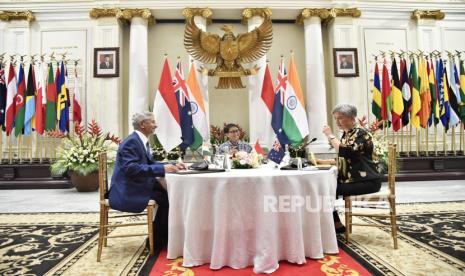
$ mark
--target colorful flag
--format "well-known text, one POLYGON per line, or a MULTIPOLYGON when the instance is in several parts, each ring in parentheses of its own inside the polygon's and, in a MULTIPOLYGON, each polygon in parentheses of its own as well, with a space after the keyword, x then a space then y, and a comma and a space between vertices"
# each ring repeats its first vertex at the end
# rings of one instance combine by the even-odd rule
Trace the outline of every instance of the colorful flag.
POLYGON ((25 82, 25 76, 24 69, 22 64, 20 64, 20 67, 18 81, 18 88, 17 93, 15 99, 15 136, 17 136, 23 133, 25 114, 25 105, 24 100, 26 87, 25 82))
POLYGON ((276 141, 275 133, 272 124, 272 120, 274 104, 275 99, 273 83, 272 80, 268 64, 267 64, 264 71, 261 95, 262 104, 264 105, 264 109, 265 115, 261 118, 265 120, 261 123, 262 125, 261 130, 258 136, 261 140, 267 147, 271 147, 275 139, 276 141))
POLYGON ((444 90, 444 105, 448 107, 449 112, 448 121, 448 127, 446 127, 446 130, 451 127, 453 127, 459 124, 460 123, 460 119, 459 118, 455 112, 451 107, 450 103, 451 93, 452 93, 448 83, 448 77, 447 70, 448 69, 444 68, 443 82, 444 90))
POLYGON ((5 79, 5 71, 2 63, 0 63, 0 126, 2 130, 5 130, 5 115, 6 109, 7 93, 7 89, 5 79))
POLYGON ((294 56, 292 55, 289 65, 288 82, 287 82, 284 100, 283 123, 283 129, 290 141, 292 145, 298 146, 309 133, 308 123, 303 94, 294 60, 294 56))
POLYGON ((17 91, 17 84, 15 71, 12 63, 10 63, 8 77, 7 96, 6 105, 5 126, 6 130, 6 134, 8 135, 12 132, 14 124, 15 112, 16 108, 15 110, 16 103, 15 103, 17 91))
POLYGON ((265 153, 259 142, 259 139, 257 139, 256 144, 255 142, 254 148, 257 154, 265 155, 265 153))
POLYGON ((460 60, 460 77, 459 81, 460 85, 460 93, 461 101, 459 107, 459 115, 463 123, 464 121, 465 123, 465 76, 464 61, 462 60, 460 60))
POLYGON ((57 83, 57 91, 59 91, 57 99, 57 120, 59 124, 59 128, 61 132, 66 132, 69 128, 69 103, 68 99, 69 99, 68 93, 66 85, 66 79, 65 75, 66 73, 63 62, 61 62, 60 74, 57 83))
POLYGON ((381 108, 382 104, 381 101, 381 90, 379 72, 378 65, 375 61, 374 78, 372 94, 372 112, 375 116, 377 120, 381 120, 382 119, 381 112, 381 108))
MULTIPOLYGON (((57 129, 56 128, 56 110, 57 92, 56 85, 54 80, 53 67, 52 63, 50 63, 49 66, 48 79, 46 93, 46 107, 45 130, 49 131, 57 129)), ((57 71, 59 71, 58 68, 57 71)))
POLYGON ((385 60, 383 64, 382 81, 382 91, 381 89, 382 97, 381 113, 383 121, 387 121, 390 122, 392 118, 391 117, 392 103, 391 90, 389 76, 387 67, 386 63, 388 62, 385 60))
POLYGON ((427 71, 426 62, 424 58, 419 59, 419 73, 420 89, 420 93, 421 107, 419 115, 420 115, 420 126, 425 129, 428 125, 428 121, 431 113, 431 94, 429 85, 429 81, 427 71))
POLYGON ((433 121, 435 126, 439 123, 439 107, 437 94, 436 85, 435 73, 434 70, 433 61, 431 60, 428 66, 429 70, 428 76, 431 95, 431 115, 429 125, 432 125, 433 121))
POLYGON ((280 164, 285 155, 285 151, 284 149, 279 142, 280 141, 275 141, 275 142, 272 147, 268 154, 268 159, 276 163, 276 164, 280 164))
POLYGON ((413 59, 410 72, 412 76, 412 105, 410 117, 410 121, 413 126, 418 129, 420 128, 420 112, 421 108, 420 87, 420 81, 418 77, 417 70, 417 68, 415 60, 413 59))
POLYGON ((392 84, 391 88, 392 106, 392 112, 391 110, 392 118, 392 125, 394 131, 398 131, 402 126, 401 121, 401 117, 404 109, 403 102, 403 98, 402 93, 400 89, 400 83, 396 60, 394 57, 391 68, 392 84))
POLYGON ((188 94, 188 88, 185 81, 183 73, 182 64, 180 60, 178 60, 175 71, 173 81, 173 87, 175 91, 176 98, 179 112, 181 129, 182 133, 182 142, 180 146, 183 151, 192 144, 194 140, 194 136, 192 114, 190 100, 188 94))
POLYGON ((279 67, 277 81, 277 85, 275 89, 274 97, 274 101, 272 115, 272 122, 271 120, 272 127, 278 139, 280 144, 283 145, 289 144, 289 139, 286 134, 283 130, 283 120, 284 100, 284 96, 286 89, 288 78, 286 69, 284 64, 284 60, 282 58, 279 67))
POLYGON ((460 106, 459 106, 461 102, 460 87, 460 82, 459 80, 457 66, 456 68, 455 62, 451 62, 450 67, 451 72, 449 80, 450 80, 449 84, 451 89, 449 90, 450 96, 449 100, 451 105, 451 107, 458 116, 460 116, 460 106))
POLYGON ((45 126, 44 110, 46 103, 45 89, 44 68, 44 64, 41 62, 38 67, 38 71, 36 75, 36 86, 37 90, 36 94, 35 119, 35 129, 37 133, 42 134, 43 134, 45 126))
POLYGON ((409 124, 410 111, 412 102, 411 91, 409 83, 406 60, 403 57, 401 60, 401 84, 402 94, 404 106, 404 110, 402 114, 402 125, 405 126, 409 124))
POLYGON ((195 150, 202 146, 203 142, 208 139, 209 130, 208 125, 206 114, 205 104, 200 87, 197 80, 196 72, 194 63, 192 63, 189 71, 189 75, 187 80, 187 84, 188 88, 192 114, 192 119, 194 127, 194 140, 190 147, 193 150, 195 150))
POLYGON ((81 105, 81 94, 80 96, 78 77, 77 70, 75 67, 74 74, 75 72, 74 81, 74 86, 73 105, 73 120, 74 124, 81 124, 82 120, 81 105))
POLYGON ((25 109, 24 130, 24 134, 27 136, 31 134, 32 132, 32 121, 35 114, 35 105, 36 107, 35 98, 35 93, 36 89, 35 84, 34 69, 32 64, 30 64, 29 69, 27 83, 26 92, 25 109))
POLYGON ((153 111, 158 126, 155 132, 157 137, 164 149, 168 152, 183 142, 181 138, 182 134, 180 123, 180 118, 175 93, 172 82, 172 78, 169 67, 168 60, 165 58, 159 85, 155 97, 153 111))

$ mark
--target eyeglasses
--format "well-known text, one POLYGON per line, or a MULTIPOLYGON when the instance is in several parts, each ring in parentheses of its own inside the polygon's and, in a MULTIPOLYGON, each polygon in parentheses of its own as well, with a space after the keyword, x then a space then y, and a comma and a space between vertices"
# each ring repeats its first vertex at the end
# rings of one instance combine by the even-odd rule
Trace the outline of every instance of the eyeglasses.
POLYGON ((231 130, 227 133, 237 133, 241 132, 237 129, 233 130, 231 130))

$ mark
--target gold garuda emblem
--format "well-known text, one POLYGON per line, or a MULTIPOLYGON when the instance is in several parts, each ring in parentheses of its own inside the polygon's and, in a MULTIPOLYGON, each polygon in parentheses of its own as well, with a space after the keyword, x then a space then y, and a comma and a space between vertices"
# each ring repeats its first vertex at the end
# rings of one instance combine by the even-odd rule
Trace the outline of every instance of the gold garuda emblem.
POLYGON ((264 56, 270 48, 272 44, 272 24, 270 19, 266 18, 262 24, 250 32, 238 34, 237 37, 232 33, 233 25, 223 25, 221 29, 225 32, 221 38, 219 35, 205 32, 199 29, 196 25, 193 16, 186 20, 186 25, 184 37, 184 44, 187 51, 193 58, 201 62, 209 64, 216 64, 216 68, 208 70, 202 67, 202 73, 219 77, 217 89, 240 88, 244 88, 240 77, 256 74, 259 68, 257 65, 249 69, 245 69, 242 65, 244 63, 249 63, 257 60, 264 56))

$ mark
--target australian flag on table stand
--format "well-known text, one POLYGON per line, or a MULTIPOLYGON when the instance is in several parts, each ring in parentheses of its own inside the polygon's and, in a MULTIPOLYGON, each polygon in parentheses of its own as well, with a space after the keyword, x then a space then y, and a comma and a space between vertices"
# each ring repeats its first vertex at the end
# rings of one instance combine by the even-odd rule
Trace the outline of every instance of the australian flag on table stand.
POLYGON ((180 121, 182 134, 182 142, 180 146, 183 151, 194 142, 194 135, 192 115, 191 109, 191 105, 189 100, 187 86, 184 78, 181 60, 178 60, 175 73, 173 79, 173 85, 175 92, 176 98, 178 105, 178 109, 180 117, 180 121))
POLYGON ((275 142, 272 147, 268 154, 268 159, 276 163, 276 164, 280 164, 285 154, 284 148, 283 148, 279 142, 280 141, 275 141, 275 142))
POLYGON ((284 149, 284 145, 289 144, 289 139, 283 130, 282 126, 283 122, 284 98, 284 94, 286 90, 287 80, 287 72, 284 64, 284 60, 282 58, 279 68, 277 80, 277 84, 274 95, 274 99, 272 113, 272 127, 274 131, 277 136, 278 141, 275 142, 271 150, 269 151, 268 158, 277 164, 280 164, 283 158, 285 153, 284 149))

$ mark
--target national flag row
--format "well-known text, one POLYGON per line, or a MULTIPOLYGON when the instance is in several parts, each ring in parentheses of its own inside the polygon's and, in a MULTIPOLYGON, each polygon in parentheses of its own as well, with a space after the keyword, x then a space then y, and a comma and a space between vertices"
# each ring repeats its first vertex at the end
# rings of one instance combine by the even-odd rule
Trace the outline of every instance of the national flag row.
MULTIPOLYGON (((34 64, 29 64, 28 68, 21 62, 17 68, 10 62, 7 74, 5 64, 0 64, 0 127, 8 136, 13 132, 15 136, 22 135, 31 135, 34 131, 42 135, 44 132, 58 129, 63 132, 69 132, 69 110, 71 103, 69 95, 67 72, 66 68, 63 62, 59 62, 55 71, 51 62, 47 65, 41 62, 34 64)), ((78 88, 78 80, 76 71, 75 70, 74 86, 73 109, 73 121, 79 124, 82 120, 80 100, 80 94, 78 88)))
MULTIPOLYGON (((158 126, 155 132, 159 141, 165 150, 169 151, 178 146, 184 149, 189 147, 193 150, 198 149, 208 137, 209 129, 206 114, 205 103, 200 86, 197 80, 195 65, 191 64, 187 81, 184 78, 184 73, 182 67, 182 62, 178 60, 173 76, 169 67, 168 59, 165 58, 161 75, 153 106, 153 110, 158 126)), ((300 83, 293 55, 289 63, 289 73, 285 67, 283 58, 280 62, 276 84, 274 89, 268 65, 266 66, 262 86, 261 97, 271 119, 271 125, 276 136, 276 141, 271 151, 278 157, 278 164, 284 153, 284 145, 291 145, 298 146, 309 133, 304 97, 300 83)))
POLYGON ((396 58, 392 58, 389 72, 388 59, 383 60, 381 75, 378 64, 375 64, 372 94, 372 112, 378 120, 383 120, 392 124, 392 129, 396 132, 410 123, 415 129, 426 128, 441 123, 446 131, 450 128, 456 126, 461 122, 465 122, 465 78, 464 61, 452 59, 448 60, 421 57, 411 59, 408 63, 404 57, 399 59, 399 66, 396 58))
POLYGON ((198 149, 208 138, 209 130, 206 113, 205 101, 202 95, 202 91, 198 82, 194 63, 191 63, 187 81, 185 79, 181 60, 178 59, 175 70, 172 76, 169 66, 168 59, 165 58, 160 79, 153 106, 153 112, 157 121, 157 128, 155 132, 158 139, 165 150, 169 152, 176 147, 179 146, 184 150, 189 147, 193 150, 198 149))

